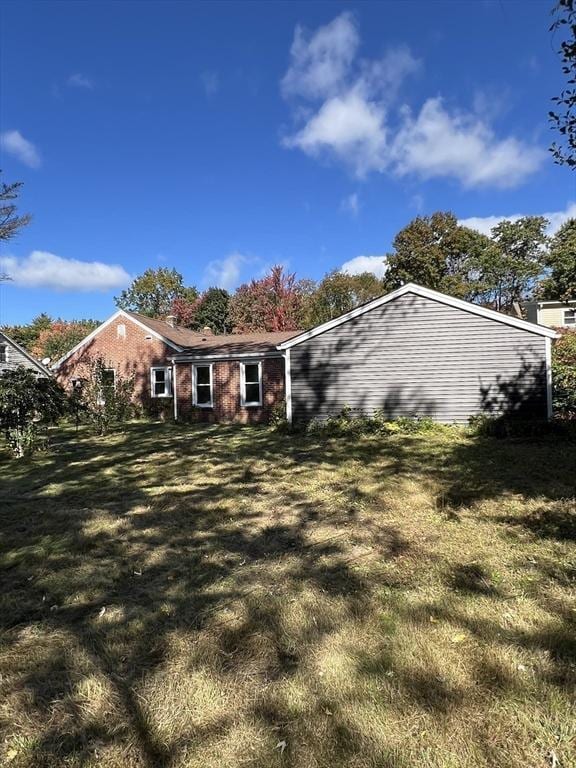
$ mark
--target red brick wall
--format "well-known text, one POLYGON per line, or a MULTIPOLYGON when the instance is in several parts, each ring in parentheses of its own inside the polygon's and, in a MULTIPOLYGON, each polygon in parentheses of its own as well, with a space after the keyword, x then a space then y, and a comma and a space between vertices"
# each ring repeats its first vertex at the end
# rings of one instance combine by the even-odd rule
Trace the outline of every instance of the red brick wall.
POLYGON ((168 358, 174 354, 175 350, 156 338, 145 339, 152 334, 127 317, 120 317, 105 328, 64 362, 57 373, 57 380, 69 390, 72 379, 85 377, 87 373, 86 360, 99 355, 123 376, 134 375, 135 391, 133 400, 147 408, 151 407, 159 411, 165 409, 172 414, 172 398, 151 398, 150 393, 151 382, 149 369, 153 366, 171 366, 168 358), (118 335, 118 325, 125 325, 126 334, 124 338, 118 335))
POLYGON ((268 421, 273 407, 284 399, 284 358, 263 358, 262 363, 262 383, 263 405, 258 407, 241 406, 240 387, 240 361, 213 362, 213 408, 195 408, 192 404, 192 363, 178 363, 177 368, 177 394, 179 419, 195 421, 218 422, 261 423, 268 421))

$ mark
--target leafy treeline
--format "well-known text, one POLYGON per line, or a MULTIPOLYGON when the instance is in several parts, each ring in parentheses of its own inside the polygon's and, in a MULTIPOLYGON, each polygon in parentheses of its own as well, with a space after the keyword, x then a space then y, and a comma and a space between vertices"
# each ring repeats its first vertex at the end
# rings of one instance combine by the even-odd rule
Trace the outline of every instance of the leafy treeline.
MULTIPOLYGON (((568 220, 551 239, 545 234, 549 223, 544 217, 534 216, 498 223, 487 236, 459 224, 451 212, 437 212, 429 216, 418 216, 395 236, 391 253, 382 258, 388 267, 383 279, 369 273, 351 275, 337 271, 330 272, 319 281, 300 279, 276 265, 264 276, 241 285, 232 295, 222 288, 212 287, 203 292, 185 284, 178 270, 168 268, 148 269, 116 298, 117 307, 161 319, 174 315, 181 326, 196 330, 211 329, 215 334, 306 329, 327 321, 407 282, 412 282, 507 313, 518 311, 520 303, 533 297, 566 300, 576 297, 576 219, 568 220)), ((94 320, 63 321, 41 314, 30 325, 6 327, 6 332, 40 359, 48 357, 55 361, 98 325, 94 320)))
POLYGON ((90 319, 68 321, 60 319, 54 319, 42 312, 27 325, 2 326, 2 330, 11 338, 27 350, 38 359, 50 358, 52 362, 56 361, 77 344, 89 333, 99 325, 98 321, 90 319))
POLYGON ((202 293, 184 284, 182 276, 174 269, 149 269, 115 300, 119 307, 158 318, 174 315, 180 325, 197 330, 209 327, 214 333, 292 330, 311 327, 331 319, 375 297, 411 281, 507 313, 514 312, 522 301, 535 297, 567 300, 576 296, 576 219, 567 221, 552 238, 545 236, 549 221, 539 216, 524 217, 516 221, 504 221, 493 227, 490 237, 460 225, 452 212, 438 212, 428 216, 418 216, 394 237, 392 252, 386 255, 387 270, 382 280, 371 273, 354 275, 333 271, 319 281, 300 279, 276 265, 265 276, 242 285, 231 295, 223 289, 213 287, 202 293))

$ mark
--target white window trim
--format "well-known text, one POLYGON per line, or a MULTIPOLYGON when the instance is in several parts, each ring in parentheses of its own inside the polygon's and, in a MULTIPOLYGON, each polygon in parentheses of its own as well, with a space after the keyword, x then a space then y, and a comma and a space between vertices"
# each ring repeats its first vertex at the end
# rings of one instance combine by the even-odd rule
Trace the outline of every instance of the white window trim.
POLYGON ((151 397, 157 399, 172 397, 172 368, 168 366, 152 366, 150 369, 151 391, 151 397), (166 390, 164 394, 155 394, 156 374, 158 370, 164 371, 165 375, 166 390))
POLYGON ((213 363, 197 363, 192 365, 192 398, 193 406, 200 408, 213 408, 213 363), (209 367, 210 401, 209 403, 197 403, 197 367, 209 367))
POLYGON ((572 326, 576 325, 576 310, 572 309, 565 309, 563 315, 563 325, 568 326, 572 326), (570 317, 571 322, 568 321, 570 317))
MULTIPOLYGON (((117 376, 115 368, 104 368, 102 369, 103 373, 110 372, 114 373, 113 374, 113 382, 110 386, 115 389, 116 385, 117 376)), ((104 385, 107 386, 109 385, 104 385)))
POLYGON ((4 360, 0 359, 0 362, 8 363, 8 349, 9 345, 4 343, 0 343, 0 347, 3 351, 3 356, 4 360))
POLYGON ((240 381, 241 407, 261 407, 263 404, 263 387, 262 364, 262 360, 246 362, 240 362, 240 381), (259 395, 259 402, 252 401, 248 402, 246 399, 246 391, 245 368, 248 365, 258 365, 258 371, 259 395))

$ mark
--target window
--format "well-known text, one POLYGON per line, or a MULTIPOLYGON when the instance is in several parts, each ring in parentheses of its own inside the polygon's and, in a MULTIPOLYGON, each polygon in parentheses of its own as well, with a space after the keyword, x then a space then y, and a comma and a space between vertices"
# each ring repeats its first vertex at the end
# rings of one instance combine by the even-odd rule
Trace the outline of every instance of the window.
POLYGON ((102 387, 105 389, 111 389, 115 387, 115 369, 102 369, 102 387))
POLYGON ((170 397, 172 394, 172 383, 171 368, 167 367, 153 367, 151 370, 151 391, 152 397, 170 397))
POLYGON ((576 310, 564 310, 564 325, 576 325, 576 310))
POLYGON ((7 362, 7 345, 3 344, 0 344, 0 362, 3 363, 7 362))
POLYGON ((122 339, 126 338, 126 325, 124 324, 118 324, 117 327, 117 338, 122 339))
POLYGON ((212 364, 207 365, 193 365, 193 403, 195 406, 209 408, 213 406, 212 381, 212 364))
POLYGON ((262 365, 260 361, 255 363, 241 363, 241 404, 244 406, 260 406, 262 403, 262 365))

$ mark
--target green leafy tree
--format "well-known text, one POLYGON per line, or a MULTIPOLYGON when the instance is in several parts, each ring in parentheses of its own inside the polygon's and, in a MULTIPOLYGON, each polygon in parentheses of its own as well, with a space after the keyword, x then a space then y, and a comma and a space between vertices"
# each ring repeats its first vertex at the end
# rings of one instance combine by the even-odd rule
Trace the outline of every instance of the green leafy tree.
POLYGON ((550 29, 554 34, 562 34, 563 38, 560 43, 559 53, 561 58, 563 72, 567 79, 567 87, 556 97, 551 100, 556 104, 556 109, 548 113, 553 129, 559 132, 561 139, 560 143, 553 142, 551 149, 555 162, 566 165, 572 169, 576 169, 576 0, 559 0, 553 10, 555 16, 554 21, 550 29))
POLYGON ((576 330, 558 329, 562 336, 554 342, 552 357, 553 381, 553 399, 555 412, 561 417, 576 419, 576 330))
POLYGON ((550 241, 548 252, 545 258, 545 262, 549 272, 540 285, 539 294, 542 298, 555 300, 568 301, 576 298, 576 219, 570 219, 564 223, 550 241))
POLYGON ((476 261, 480 284, 479 300, 499 311, 511 312, 515 304, 530 298, 536 288, 538 276, 542 273, 545 263, 547 238, 545 232, 549 222, 542 216, 527 216, 514 221, 504 220, 491 230, 492 246, 484 251, 476 261))
POLYGON ((210 287, 201 295, 197 305, 192 328, 198 330, 208 327, 216 334, 221 334, 230 333, 232 329, 232 325, 230 319, 230 294, 224 289, 216 287, 210 287))
POLYGON ((333 271, 325 276, 315 288, 309 292, 304 301, 303 327, 311 327, 326 322, 372 299, 385 293, 383 281, 371 273, 367 272, 357 275, 352 275, 337 271, 333 271))
POLYGON ((84 366, 84 375, 78 399, 88 421, 94 428, 97 434, 103 435, 109 432, 111 428, 124 422, 132 416, 134 411, 132 400, 134 392, 134 377, 124 377, 101 356, 97 356, 90 359, 84 366))
POLYGON ((47 357, 54 363, 81 341, 101 323, 94 320, 65 321, 60 319, 55 321, 51 321, 49 325, 41 330, 30 347, 32 355, 41 360, 47 357))
POLYGON ((13 370, 6 370, 0 377, 0 428, 4 433, 9 446, 15 456, 19 458, 36 450, 39 444, 39 431, 41 427, 54 423, 65 413, 67 400, 63 389, 53 378, 37 377, 31 370, 21 367, 13 370))
POLYGON ((119 308, 129 311, 133 311, 150 317, 163 319, 170 314, 173 303, 176 299, 182 298, 192 302, 198 298, 198 291, 193 287, 186 287, 183 282, 183 277, 177 270, 161 267, 157 269, 150 268, 134 280, 129 288, 122 291, 119 297, 115 297, 116 304, 119 308))
POLYGON ((393 242, 393 252, 387 255, 386 259, 388 267, 385 277, 386 289, 393 290, 408 282, 412 282, 456 297, 472 300, 476 298, 479 288, 478 283, 477 266, 483 255, 489 250, 491 245, 488 238, 473 230, 459 225, 456 216, 449 212, 436 212, 429 216, 418 216, 396 235, 393 242))
POLYGON ((41 332, 48 329, 54 321, 47 313, 42 313, 36 317, 29 324, 8 326, 8 325, 2 326, 2 330, 12 339, 17 343, 26 349, 32 354, 32 350, 41 332))

